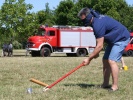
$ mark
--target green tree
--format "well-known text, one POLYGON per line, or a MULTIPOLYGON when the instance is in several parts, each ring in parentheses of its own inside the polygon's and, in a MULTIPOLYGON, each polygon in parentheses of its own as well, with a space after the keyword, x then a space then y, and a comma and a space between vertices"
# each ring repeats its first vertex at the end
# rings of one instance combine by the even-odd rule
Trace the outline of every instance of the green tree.
POLYGON ((74 6, 71 8, 69 13, 68 14, 68 23, 69 25, 82 26, 83 25, 81 21, 77 16, 78 12, 84 7, 88 7, 91 8, 91 0, 78 0, 74 2, 74 6))
POLYGON ((2 32, 1 33, 5 35, 3 36, 7 38, 6 39, 10 40, 12 38, 20 42, 28 41, 27 40, 28 36, 30 36, 33 32, 34 30, 37 26, 37 17, 35 13, 31 13, 30 10, 31 10, 33 6, 31 4, 27 4, 26 5, 25 0, 5 0, 5 3, 2 5, 1 10, 1 16, 0 14, 1 21, 0 23, 2 32))
POLYGON ((72 15, 70 14, 69 16, 69 13, 73 13, 74 12, 70 10, 73 8, 74 4, 75 3, 71 0, 63 0, 65 1, 61 1, 59 5, 55 11, 56 20, 56 24, 61 25, 68 25, 69 23, 69 17, 72 15))
POLYGON ((46 3, 45 6, 45 10, 42 10, 37 13, 38 19, 39 24, 43 24, 46 25, 46 24, 50 26, 53 26, 51 25, 55 24, 55 20, 54 11, 52 11, 49 7, 49 3, 46 3))

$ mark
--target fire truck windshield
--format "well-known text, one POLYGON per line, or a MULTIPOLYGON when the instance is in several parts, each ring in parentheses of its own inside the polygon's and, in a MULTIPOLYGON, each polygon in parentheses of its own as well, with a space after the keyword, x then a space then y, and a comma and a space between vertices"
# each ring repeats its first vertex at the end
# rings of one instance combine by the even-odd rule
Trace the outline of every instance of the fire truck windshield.
POLYGON ((39 29, 37 33, 35 34, 38 36, 44 36, 46 33, 47 32, 43 29, 39 29))

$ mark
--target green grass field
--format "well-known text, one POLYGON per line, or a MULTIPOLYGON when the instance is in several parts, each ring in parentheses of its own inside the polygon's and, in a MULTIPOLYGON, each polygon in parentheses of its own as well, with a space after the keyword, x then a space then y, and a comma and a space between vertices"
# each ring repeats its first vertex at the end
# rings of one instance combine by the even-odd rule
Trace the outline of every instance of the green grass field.
MULTIPOLYGON (((0 100, 133 100, 133 57, 124 57, 125 62, 129 68, 129 70, 128 71, 120 70, 119 79, 119 90, 111 93, 107 90, 96 87, 102 83, 102 65, 101 61, 103 53, 101 53, 99 58, 93 60, 89 66, 86 66, 78 70, 74 73, 49 90, 43 93, 43 91, 42 93, 43 87, 29 81, 30 78, 34 78, 44 82, 48 84, 50 84, 75 67, 80 64, 85 57, 66 57, 63 55, 52 55, 52 57, 45 58, 39 57, 35 57, 35 58, 28 56, 29 57, 22 56, 24 55, 24 51, 20 50, 16 51, 13 52, 17 56, 11 57, 1 57, 0 60, 0 100), (32 94, 28 94, 26 89, 31 87, 33 89, 33 93, 32 94)), ((119 67, 121 67, 121 64, 119 64, 119 67)))

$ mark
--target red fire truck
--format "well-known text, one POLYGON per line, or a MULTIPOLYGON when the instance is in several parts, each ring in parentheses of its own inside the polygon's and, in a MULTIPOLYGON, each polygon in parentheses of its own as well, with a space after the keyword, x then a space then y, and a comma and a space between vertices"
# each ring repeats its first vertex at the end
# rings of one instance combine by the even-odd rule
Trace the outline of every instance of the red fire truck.
POLYGON ((131 39, 129 43, 125 49, 124 54, 126 54, 128 56, 133 56, 133 33, 132 31, 130 38, 131 39))
POLYGON ((56 26, 58 25, 51 27, 46 27, 42 25, 38 30, 38 31, 35 36, 33 36, 29 37, 28 42, 28 46, 27 50, 32 52, 31 53, 31 54, 33 57, 38 56, 42 56, 47 57, 51 55, 51 53, 66 53, 67 56, 85 56, 93 51, 96 45, 96 42, 95 37, 93 31, 94 30, 90 27, 86 27, 72 26, 56 26))

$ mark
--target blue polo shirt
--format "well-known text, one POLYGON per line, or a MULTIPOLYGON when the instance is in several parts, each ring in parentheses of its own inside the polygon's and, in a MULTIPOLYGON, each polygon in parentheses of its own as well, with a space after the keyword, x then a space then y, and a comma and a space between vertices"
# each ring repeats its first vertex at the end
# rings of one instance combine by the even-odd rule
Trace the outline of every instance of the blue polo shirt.
POLYGON ((130 39, 130 34, 126 27, 121 24, 121 23, 110 17, 102 15, 101 14, 99 18, 95 18, 94 16, 94 19, 92 23, 92 25, 95 37, 98 38, 104 37, 106 43, 111 44, 113 44, 120 41, 124 41, 128 39, 129 37, 130 39))

